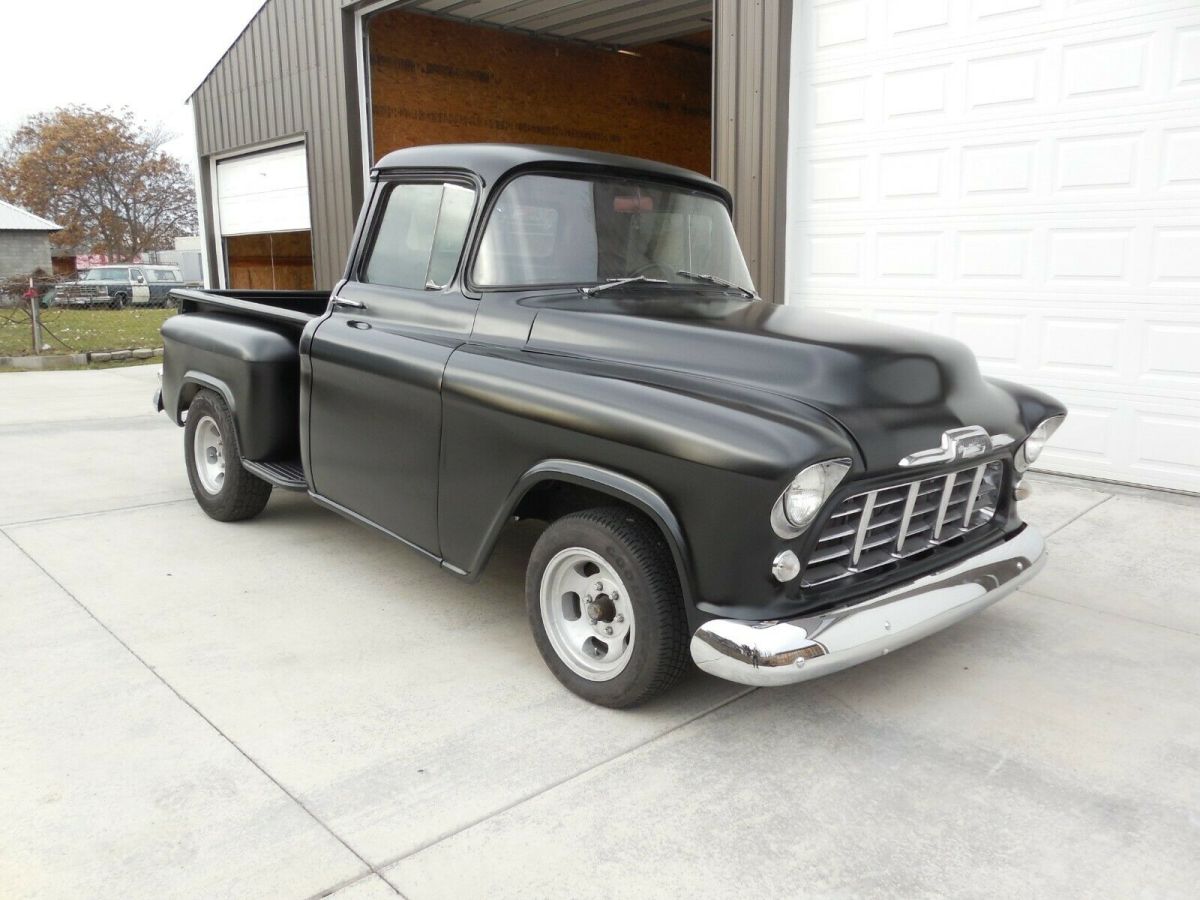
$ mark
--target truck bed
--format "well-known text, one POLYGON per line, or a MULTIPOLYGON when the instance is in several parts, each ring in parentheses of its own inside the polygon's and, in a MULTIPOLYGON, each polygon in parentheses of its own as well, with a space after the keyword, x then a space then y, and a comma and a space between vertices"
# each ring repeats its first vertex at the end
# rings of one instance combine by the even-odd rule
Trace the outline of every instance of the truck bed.
POLYGON ((329 293, 320 291, 272 291, 175 289, 169 293, 181 312, 213 312, 279 322, 286 322, 303 326, 312 319, 324 315, 329 303, 329 293))

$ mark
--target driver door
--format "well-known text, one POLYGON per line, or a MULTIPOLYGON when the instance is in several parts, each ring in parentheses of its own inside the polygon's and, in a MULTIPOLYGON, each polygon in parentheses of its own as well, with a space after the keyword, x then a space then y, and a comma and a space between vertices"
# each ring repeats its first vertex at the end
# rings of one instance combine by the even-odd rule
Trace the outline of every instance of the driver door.
POLYGON ((142 269, 136 268, 130 268, 131 290, 131 301, 133 305, 148 305, 150 300, 150 288, 146 280, 145 274, 142 269))
POLYGON ((473 185, 438 179, 387 181, 376 191, 368 251, 333 299, 331 312, 314 332, 309 350, 311 373, 307 459, 316 493, 431 554, 438 554, 437 508, 441 426, 441 378, 451 353, 470 337, 478 304, 456 288, 456 273, 476 197, 473 185))

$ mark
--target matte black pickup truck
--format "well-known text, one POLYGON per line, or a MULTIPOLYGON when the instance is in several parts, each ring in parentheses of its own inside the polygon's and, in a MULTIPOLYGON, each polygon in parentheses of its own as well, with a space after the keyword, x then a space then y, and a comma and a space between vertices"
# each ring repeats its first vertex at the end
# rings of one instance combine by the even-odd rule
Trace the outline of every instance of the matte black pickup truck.
POLYGON ((732 229, 730 194, 706 177, 658 163, 557 148, 463 145, 413 148, 389 154, 376 167, 342 281, 328 294, 175 291, 182 313, 166 322, 163 384, 155 404, 185 428, 185 462, 195 498, 209 516, 228 522, 260 513, 273 487, 305 491, 317 502, 399 540, 456 575, 477 578, 506 522, 528 518, 548 523, 527 564, 526 601, 534 638, 548 666, 570 690, 614 708, 633 705, 672 685, 691 659, 710 674, 757 686, 802 681, 885 654, 972 614, 1017 588, 1044 562, 1043 538, 1018 515, 1022 476, 1066 413, 1062 404, 1035 390, 982 377, 972 353, 954 340, 773 303, 757 297, 732 229))

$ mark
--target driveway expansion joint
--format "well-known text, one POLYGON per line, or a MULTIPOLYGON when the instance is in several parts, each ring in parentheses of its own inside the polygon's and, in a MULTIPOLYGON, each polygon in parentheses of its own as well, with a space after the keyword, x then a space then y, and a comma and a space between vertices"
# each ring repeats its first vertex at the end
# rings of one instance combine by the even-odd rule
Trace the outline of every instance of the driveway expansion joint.
POLYGON ((194 498, 190 495, 169 500, 158 501, 79 513, 73 513, 9 522, 0 523, 0 529, 13 528, 91 517, 123 512, 134 511, 187 502, 194 498))
POLYGON ((1059 603, 1098 614, 1121 619, 1130 622, 1151 627, 1164 629, 1175 633, 1193 637, 1200 637, 1200 633, 1175 626, 1131 616, 1111 610, 1099 608, 1042 593, 1026 585, 1019 589, 1021 593, 1036 597, 1040 599, 1059 603))
POLYGON ((392 891, 402 900, 407 900, 406 896, 400 892, 397 888, 385 879, 379 872, 373 870, 360 874, 331 886, 309 896, 306 900, 325 900, 325 898, 333 897, 338 893, 370 879, 378 879, 392 891))
POLYGON ((364 865, 370 873, 381 878, 398 896, 402 896, 397 888, 384 878, 377 867, 372 864, 313 811, 295 794, 286 787, 261 764, 218 726, 161 674, 157 668, 151 665, 51 573, 10 534, 1 526, 0 532, 6 539, 90 618, 197 716, 306 814, 320 827, 364 865))
POLYGON ((1068 527, 1097 508, 1117 496, 1113 494, 1107 494, 1074 516, 1066 522, 1046 532, 1045 536, 1047 539, 1068 527))
MULTIPOLYGON (((516 799, 461 826, 445 832, 402 854, 379 863, 376 868, 385 879, 382 871, 419 854, 443 842, 466 832, 492 819, 550 792, 567 785, 588 774, 636 752, 689 725, 757 691, 758 687, 749 687, 702 711, 663 730, 634 745, 516 799)), ((400 894, 399 888, 389 881, 390 885, 400 894)))

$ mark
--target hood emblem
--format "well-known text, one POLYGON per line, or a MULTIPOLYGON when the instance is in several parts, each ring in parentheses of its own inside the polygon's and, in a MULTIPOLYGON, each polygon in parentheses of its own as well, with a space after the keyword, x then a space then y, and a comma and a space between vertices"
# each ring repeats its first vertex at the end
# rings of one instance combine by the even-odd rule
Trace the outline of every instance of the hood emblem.
POLYGON ((966 426, 945 431, 942 435, 940 447, 915 452, 906 456, 899 461, 900 467, 909 467, 949 463, 976 458, 996 449, 1012 444, 1015 440, 1007 434, 990 435, 987 430, 980 426, 966 426))

